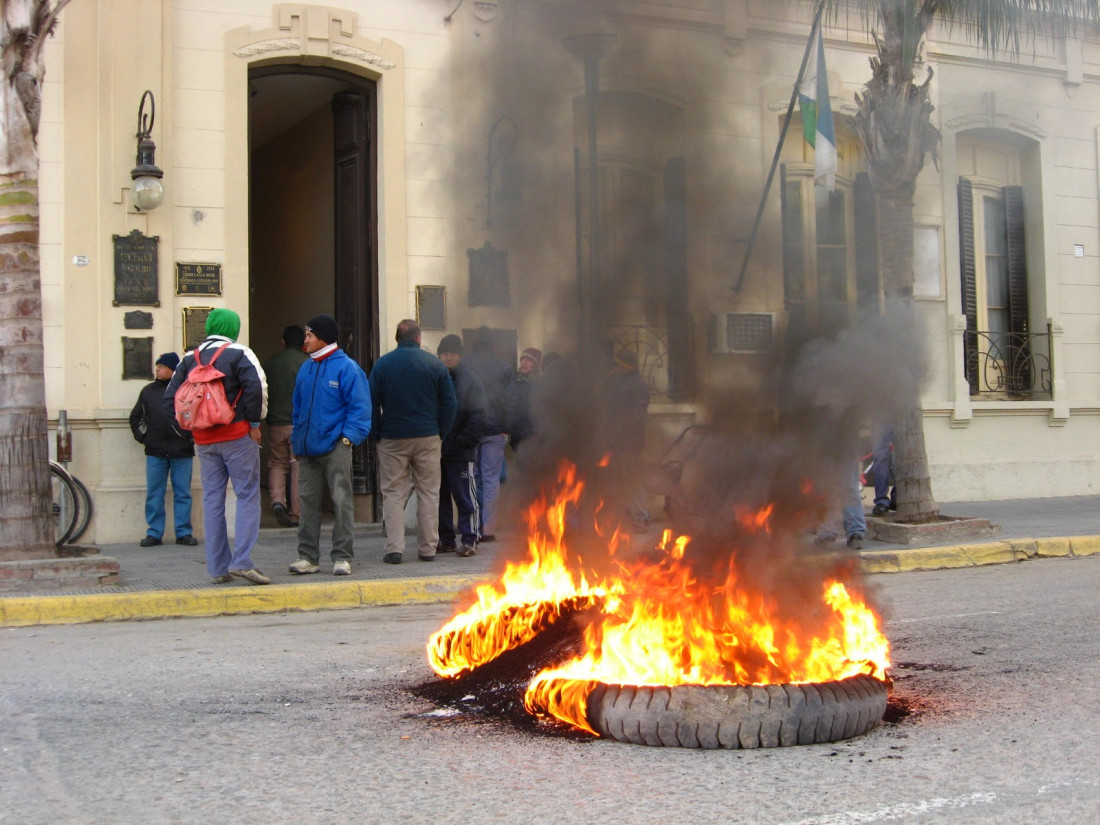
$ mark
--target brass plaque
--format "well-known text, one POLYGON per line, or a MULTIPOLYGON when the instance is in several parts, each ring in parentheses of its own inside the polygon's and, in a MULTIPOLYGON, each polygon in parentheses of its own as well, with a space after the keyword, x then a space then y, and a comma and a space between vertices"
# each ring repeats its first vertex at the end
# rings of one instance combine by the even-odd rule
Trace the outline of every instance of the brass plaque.
POLYGON ((132 305, 146 305, 159 307, 158 290, 158 248, 159 236, 145 236, 136 229, 125 236, 113 235, 115 288, 113 306, 132 305))
POLYGON ((446 328, 445 298, 446 287, 442 286, 432 286, 416 285, 417 322, 423 330, 442 330, 446 328))
POLYGON ((215 307, 184 307, 183 312, 183 349, 185 353, 193 349, 204 341, 207 336, 205 330, 207 318, 215 307))
POLYGON ((213 263, 176 262, 176 296, 190 295, 217 296, 222 295, 222 272, 220 264, 213 263))
POLYGON ((122 380, 128 380, 135 379, 152 380, 154 376, 153 367, 153 337, 138 338, 122 337, 122 380))
POLYGON ((481 249, 468 249, 469 271, 468 306, 478 306, 510 307, 510 296, 507 251, 496 249, 487 241, 481 249))

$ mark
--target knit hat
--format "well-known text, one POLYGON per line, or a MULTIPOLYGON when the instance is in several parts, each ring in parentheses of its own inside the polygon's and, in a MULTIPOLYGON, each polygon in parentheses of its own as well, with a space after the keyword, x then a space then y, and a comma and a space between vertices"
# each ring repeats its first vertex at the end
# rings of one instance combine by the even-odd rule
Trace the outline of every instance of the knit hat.
POLYGON ((174 352, 168 352, 159 356, 155 363, 157 365, 163 365, 174 371, 180 362, 179 356, 174 352))
POLYGON ((206 336, 217 335, 223 336, 235 341, 239 335, 241 322, 239 316, 235 311, 224 308, 216 308, 210 312, 206 321, 205 330, 206 336))
POLYGON ((447 334, 440 342, 437 348, 437 354, 452 353, 463 354, 464 350, 463 343, 460 337, 455 334, 447 334))
POLYGON ((332 316, 323 314, 314 317, 309 320, 306 325, 306 329, 312 332, 316 338, 328 344, 338 343, 340 335, 340 327, 332 316))
POLYGON ((537 370, 541 370, 542 355, 543 355, 541 350, 533 347, 528 347, 522 351, 520 358, 521 360, 526 357, 534 361, 537 370))

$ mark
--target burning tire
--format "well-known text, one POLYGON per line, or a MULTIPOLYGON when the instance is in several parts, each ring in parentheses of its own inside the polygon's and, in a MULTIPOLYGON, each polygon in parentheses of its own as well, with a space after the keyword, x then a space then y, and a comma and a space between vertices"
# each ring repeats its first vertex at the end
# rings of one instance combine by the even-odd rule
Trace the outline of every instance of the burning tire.
POLYGON ((740 749, 830 742, 857 736, 876 727, 885 713, 887 702, 887 683, 863 674, 843 680, 822 683, 755 686, 734 685, 646 687, 599 684, 587 699, 588 722, 601 736, 623 742, 654 746, 740 749))

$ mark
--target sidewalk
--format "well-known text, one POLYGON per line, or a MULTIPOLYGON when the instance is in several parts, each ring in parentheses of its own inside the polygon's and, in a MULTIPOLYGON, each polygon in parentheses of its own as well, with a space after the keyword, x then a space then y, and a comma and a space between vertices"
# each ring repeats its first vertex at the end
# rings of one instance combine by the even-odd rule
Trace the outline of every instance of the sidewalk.
MULTIPOLYGON (((327 530, 322 538, 322 573, 297 577, 286 570, 296 556, 295 529, 263 529, 253 554, 257 566, 273 579, 272 586, 257 587, 239 583, 212 585, 206 572, 203 546, 187 547, 170 544, 144 549, 133 543, 101 546, 101 556, 117 558, 121 566, 118 584, 93 589, 0 593, 0 627, 259 612, 331 609, 378 605, 450 601, 474 585, 495 580, 509 553, 514 558, 523 554, 523 538, 502 536, 498 542, 482 545, 477 556, 463 559, 449 553, 428 564, 416 558, 415 536, 409 535, 403 564, 390 566, 382 562, 384 539, 377 525, 363 525, 358 529, 352 576, 333 578, 326 556, 327 530)), ((1004 563, 1038 557, 1100 555, 1100 496, 940 504, 943 514, 986 518, 1002 528, 999 536, 966 544, 953 543, 914 547, 867 540, 861 553, 865 572, 880 573, 1004 563)), ((650 533, 659 536, 659 524, 650 533)))

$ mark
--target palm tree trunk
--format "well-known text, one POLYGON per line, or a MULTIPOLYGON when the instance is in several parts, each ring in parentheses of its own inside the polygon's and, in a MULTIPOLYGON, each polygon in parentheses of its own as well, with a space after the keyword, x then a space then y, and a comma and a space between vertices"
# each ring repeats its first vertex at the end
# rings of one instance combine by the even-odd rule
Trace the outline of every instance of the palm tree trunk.
POLYGON ((52 512, 44 383, 42 333, 42 309, 39 268, 38 182, 17 176, 0 176, 0 375, 4 376, 0 399, 0 561, 56 556, 52 512))

